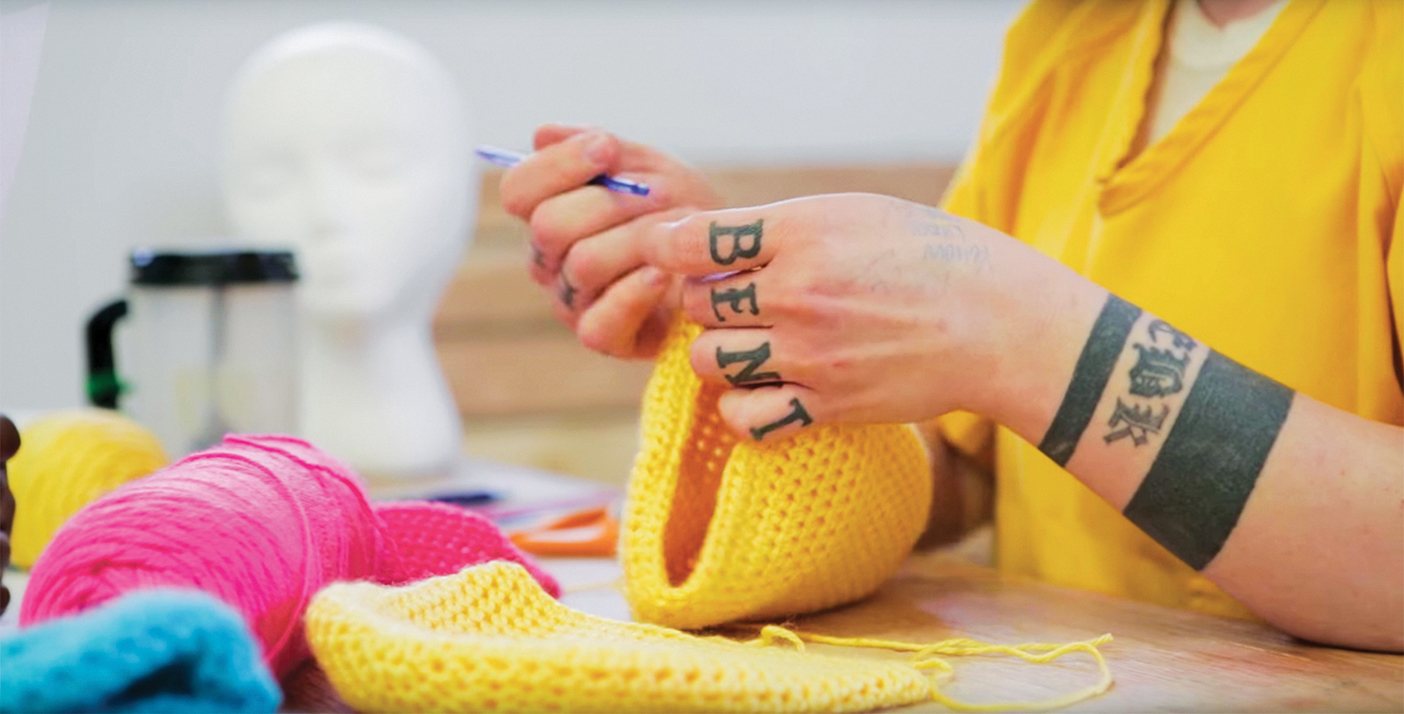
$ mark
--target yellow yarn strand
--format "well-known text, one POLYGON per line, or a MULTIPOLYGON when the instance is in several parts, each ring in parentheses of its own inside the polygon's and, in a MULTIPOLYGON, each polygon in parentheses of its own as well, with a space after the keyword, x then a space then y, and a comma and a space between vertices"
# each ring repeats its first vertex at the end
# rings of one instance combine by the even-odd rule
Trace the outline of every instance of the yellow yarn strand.
POLYGON ((944 696, 937 685, 932 686, 932 699, 950 709, 969 712, 1044 711, 1062 708, 1104 693, 1110 689, 1114 679, 1099 646, 1112 642, 1112 635, 1105 634, 1090 640, 1060 644, 1052 643, 1028 643, 1016 645, 989 644, 968 638, 954 638, 929 644, 922 644, 872 638, 840 637, 798 632, 775 625, 765 625, 757 638, 746 644, 767 646, 782 642, 793 645, 799 651, 805 651, 805 642, 839 646, 881 649, 913 653, 911 665, 920 670, 939 669, 945 676, 937 677, 937 683, 944 683, 954 671, 952 665, 940 656, 1008 655, 1035 664, 1045 664, 1073 652, 1088 652, 1097 663, 1101 677, 1096 683, 1066 695, 1034 702, 966 703, 944 696))

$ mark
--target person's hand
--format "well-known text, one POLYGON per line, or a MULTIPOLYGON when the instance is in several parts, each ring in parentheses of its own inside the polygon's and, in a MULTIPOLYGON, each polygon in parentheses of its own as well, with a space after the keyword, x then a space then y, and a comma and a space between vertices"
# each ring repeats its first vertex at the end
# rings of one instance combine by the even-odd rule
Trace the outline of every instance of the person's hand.
POLYGON ((641 358, 654 356, 666 334, 681 280, 643 264, 639 241, 647 226, 721 206, 720 198, 697 171, 650 147, 623 141, 603 131, 544 124, 534 135, 535 153, 504 174, 501 185, 502 203, 509 213, 528 222, 532 236, 531 276, 552 292, 556 315, 574 330, 583 344, 596 351, 620 357, 641 358), (646 197, 617 193, 587 182, 603 173, 646 183, 651 191, 646 197))
POLYGON ((661 270, 693 276, 683 286, 682 303, 686 316, 707 328, 691 347, 691 365, 704 380, 733 387, 720 398, 720 413, 733 430, 757 439, 779 437, 816 422, 914 422, 961 408, 991 413, 996 407, 987 397, 991 383, 1014 389, 1031 388, 1011 363, 1032 323, 1016 315, 1032 300, 1060 298, 1038 292, 1062 266, 1002 233, 932 208, 880 195, 843 194, 797 199, 759 207, 699 213, 653 227, 643 243, 647 262, 661 270))

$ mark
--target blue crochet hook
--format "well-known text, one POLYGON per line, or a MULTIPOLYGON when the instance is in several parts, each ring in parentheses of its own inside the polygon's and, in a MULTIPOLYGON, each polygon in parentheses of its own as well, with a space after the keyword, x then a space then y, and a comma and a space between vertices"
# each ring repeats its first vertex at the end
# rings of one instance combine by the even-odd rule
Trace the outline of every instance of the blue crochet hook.
MULTIPOLYGON (((588 183, 602 186, 608 190, 642 196, 649 195, 650 190, 647 185, 626 179, 612 177, 602 173, 588 183)), ((476 154, 490 163, 507 168, 516 167, 525 157, 521 154, 512 151, 484 145, 477 147, 476 154)))

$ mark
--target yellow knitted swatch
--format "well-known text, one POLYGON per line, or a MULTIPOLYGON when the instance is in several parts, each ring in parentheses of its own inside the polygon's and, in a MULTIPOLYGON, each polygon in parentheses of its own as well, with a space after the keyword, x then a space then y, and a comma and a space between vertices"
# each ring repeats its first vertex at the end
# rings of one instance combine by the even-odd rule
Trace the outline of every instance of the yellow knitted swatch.
POLYGON ((525 711, 636 712, 733 711, 859 711, 920 701, 931 696, 931 681, 920 670, 902 661, 821 656, 780 648, 753 647, 719 638, 702 638, 652 625, 611 621, 572 610, 549 597, 520 565, 498 560, 397 588, 361 582, 331 584, 316 595, 306 613, 307 638, 319 663, 342 698, 357 710, 408 712, 525 711))
POLYGON ((148 475, 165 466, 169 461, 156 437, 144 427, 117 412, 97 409, 85 409, 55 413, 34 421, 21 431, 21 448, 9 462, 8 475, 16 506, 12 535, 12 560, 18 567, 30 568, 58 529, 78 510, 126 482, 148 475))
POLYGON ((701 328, 679 322, 666 342, 645 393, 642 415, 642 446, 629 485, 622 540, 626 595, 636 619, 691 630, 737 620, 783 617, 844 604, 866 596, 897 571, 925 526, 933 492, 926 451, 913 428, 895 425, 825 425, 809 427, 788 440, 740 441, 722 422, 716 407, 723 388, 702 383, 689 364, 689 348, 701 328))

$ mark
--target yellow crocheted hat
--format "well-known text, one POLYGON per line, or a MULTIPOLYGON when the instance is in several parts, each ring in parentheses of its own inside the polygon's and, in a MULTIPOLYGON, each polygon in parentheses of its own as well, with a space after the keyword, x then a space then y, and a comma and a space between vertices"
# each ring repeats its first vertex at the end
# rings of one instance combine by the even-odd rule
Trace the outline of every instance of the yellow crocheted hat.
POLYGON ((319 663, 342 698, 357 710, 409 712, 512 711, 644 712, 723 711, 860 711, 915 702, 932 696, 929 677, 903 661, 830 657, 771 647, 754 647, 718 638, 700 638, 652 625, 611 621, 572 610, 552 599, 520 565, 498 560, 395 589, 364 582, 331 584, 315 596, 306 614, 307 637, 319 663))
POLYGON ((731 621, 788 616, 832 607, 865 597, 896 572, 924 528, 933 488, 925 449, 913 428, 896 425, 824 425, 808 428, 791 438, 772 442, 739 441, 722 422, 716 406, 723 388, 702 383, 690 367, 689 349, 701 328, 679 321, 665 344, 645 393, 642 414, 642 445, 629 486, 622 540, 626 595, 636 619, 683 629, 697 629, 731 621))

